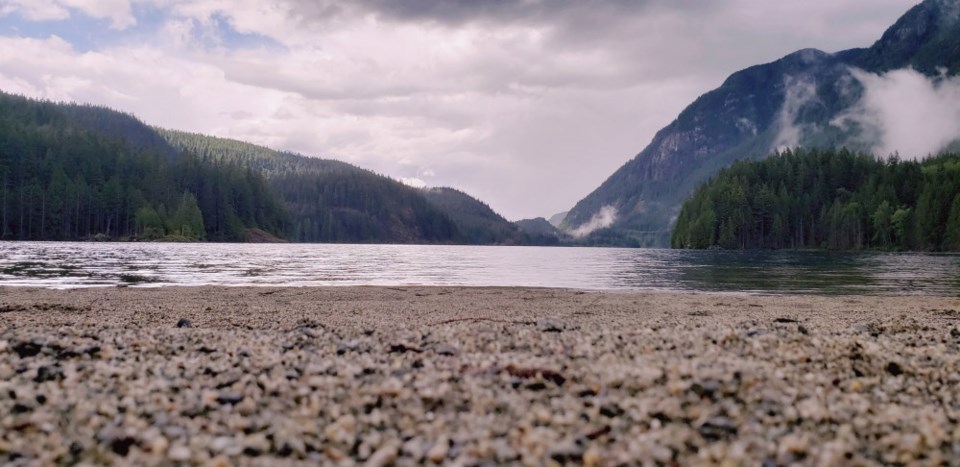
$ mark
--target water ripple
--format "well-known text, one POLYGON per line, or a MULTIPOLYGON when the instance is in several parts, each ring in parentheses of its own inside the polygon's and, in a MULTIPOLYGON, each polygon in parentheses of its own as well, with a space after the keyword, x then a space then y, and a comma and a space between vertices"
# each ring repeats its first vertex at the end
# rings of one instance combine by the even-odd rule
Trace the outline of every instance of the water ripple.
POLYGON ((386 245, 308 245, 0 242, 0 285, 63 288, 124 285, 146 287, 175 285, 276 286, 382 285, 495 286, 552 287, 601 290, 671 290, 761 293, 897 294, 960 295, 960 255, 866 253, 689 251, 632 249, 386 245))

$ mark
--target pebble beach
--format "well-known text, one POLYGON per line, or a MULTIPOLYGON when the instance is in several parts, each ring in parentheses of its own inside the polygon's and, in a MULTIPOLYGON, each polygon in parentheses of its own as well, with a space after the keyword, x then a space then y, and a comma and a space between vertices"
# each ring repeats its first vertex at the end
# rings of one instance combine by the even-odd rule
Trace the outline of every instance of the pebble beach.
POLYGON ((737 466, 960 465, 960 299, 951 297, 904 297, 591 292, 548 289, 416 287, 238 288, 214 287, 107 288, 61 290, 0 287, 0 465, 398 465, 720 465, 737 466))

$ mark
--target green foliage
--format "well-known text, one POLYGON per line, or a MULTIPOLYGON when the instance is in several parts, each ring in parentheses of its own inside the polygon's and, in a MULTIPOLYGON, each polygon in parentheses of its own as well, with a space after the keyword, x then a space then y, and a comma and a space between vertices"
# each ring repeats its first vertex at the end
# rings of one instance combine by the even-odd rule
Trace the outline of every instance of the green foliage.
POLYGON ((261 176, 238 164, 212 163, 175 150, 151 129, 131 116, 101 108, 43 102, 0 93, 0 240, 77 240, 97 238, 124 239, 132 238, 159 239, 185 227, 190 229, 190 238, 223 241, 241 241, 247 228, 259 228, 281 234, 287 226, 286 215, 266 186, 261 176), (176 228, 169 226, 164 206, 177 206, 174 214, 190 218, 176 228), (192 204, 183 206, 183 192, 192 193, 192 204))
POLYGON ((177 209, 170 218, 168 222, 167 231, 177 236, 190 240, 203 240, 205 235, 205 231, 202 213, 197 203, 196 197, 191 192, 184 192, 177 209))
POLYGON ((673 248, 707 248, 717 246, 730 249, 820 248, 842 250, 858 250, 867 248, 938 251, 960 251, 960 155, 943 155, 920 162, 880 159, 844 150, 798 150, 785 152, 761 161, 739 161, 702 186, 683 204, 671 241, 673 248))
POLYGON ((198 154, 202 158, 218 164, 243 164, 263 174, 271 191, 290 215, 290 226, 286 237, 297 242, 350 243, 453 243, 459 241, 460 233, 451 219, 427 202, 418 190, 391 179, 342 162, 308 157, 277 151, 244 142, 189 133, 157 129, 173 147, 198 154))
POLYGON ((462 235, 462 241, 469 244, 502 244, 515 245, 528 243, 530 239, 516 225, 508 221, 494 211, 486 204, 460 191, 450 188, 441 187, 422 190, 424 195, 429 203, 449 216, 453 221, 462 235))
POLYGON ((949 214, 948 220, 946 226, 945 241, 943 249, 950 251, 960 251, 960 194, 957 194, 953 200, 949 214))

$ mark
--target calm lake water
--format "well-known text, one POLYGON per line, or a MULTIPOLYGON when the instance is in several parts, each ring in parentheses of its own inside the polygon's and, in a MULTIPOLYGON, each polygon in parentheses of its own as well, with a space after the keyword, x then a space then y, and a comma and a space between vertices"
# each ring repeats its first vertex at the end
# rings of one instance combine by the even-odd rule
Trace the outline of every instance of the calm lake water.
POLYGON ((0 285, 63 288, 118 285, 153 286, 175 285, 280 286, 354 285, 417 285, 524 286, 608 290, 667 290, 771 293, 960 295, 960 255, 862 253, 690 251, 635 249, 381 245, 82 243, 0 242, 0 285))

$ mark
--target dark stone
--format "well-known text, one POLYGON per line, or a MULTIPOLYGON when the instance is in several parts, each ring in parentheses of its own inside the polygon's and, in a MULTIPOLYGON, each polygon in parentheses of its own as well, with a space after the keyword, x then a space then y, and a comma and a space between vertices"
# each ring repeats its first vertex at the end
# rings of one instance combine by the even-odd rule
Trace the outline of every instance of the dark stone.
POLYGON ((776 318, 773 322, 780 323, 798 323, 798 321, 794 319, 788 318, 776 318))
POLYGON ((798 327, 798 331, 802 334, 807 335, 809 334, 809 330, 804 326, 803 325, 799 325, 798 327))
POLYGON ((661 424, 666 424, 671 422, 672 418, 662 412, 657 412, 653 414, 652 413, 652 417, 657 420, 661 422, 661 424))
POLYGON ((34 342, 20 342, 13 346, 14 352, 21 358, 25 358, 32 357, 38 355, 42 351, 43 347, 41 344, 34 342))
POLYGON ((33 410, 32 408, 26 405, 19 403, 17 403, 12 407, 11 412, 13 414, 21 414, 29 412, 33 410))
POLYGON ((56 356, 57 360, 65 360, 78 358, 82 356, 79 350, 73 349, 58 349, 56 352, 56 356))
POLYGON ((551 450, 549 454, 550 459, 562 465, 570 463, 580 463, 583 458, 583 446, 578 443, 569 443, 569 444, 556 447, 551 450))
POLYGON ((540 331, 543 332, 558 333, 563 332, 563 324, 550 320, 543 320, 537 324, 540 331))
POLYGON ((956 328, 955 328, 951 330, 950 335, 954 338, 960 338, 960 330, 959 330, 956 328))
POLYGON ((585 438, 592 441, 597 439, 610 433, 612 429, 608 424, 598 429, 585 435, 585 438))
POLYGON ((417 369, 423 368, 424 366, 424 364, 422 360, 418 359, 412 363, 412 368, 417 369))
POLYGON ((508 365, 504 370, 509 374, 514 377, 526 379, 537 377, 538 375, 543 379, 551 382, 559 386, 563 385, 567 379, 558 372, 552 370, 540 368, 523 368, 512 365, 508 365))
POLYGON ((592 389, 586 389, 577 393, 577 396, 583 398, 589 397, 593 397, 597 395, 596 391, 592 389))
POLYGON ((242 401, 246 397, 242 394, 234 393, 223 393, 218 396, 217 401, 218 403, 223 404, 235 405, 242 401))
POLYGON ((898 363, 894 362, 889 362, 885 368, 888 373, 893 376, 899 376, 903 374, 903 369, 898 363))
POLYGON ((718 441, 736 436, 738 432, 738 428, 735 422, 726 417, 718 416, 708 420, 700 427, 698 431, 703 438, 710 441, 718 441))
POLYGON ((408 346, 404 344, 397 344, 389 346, 389 353, 404 353, 408 352, 421 353, 424 351, 421 349, 416 347, 408 346))
POLYGON ((110 442, 110 447, 112 451, 118 455, 123 456, 127 456, 129 453, 131 447, 137 444, 137 440, 135 438, 127 436, 116 438, 110 442))
POLYGON ((37 370, 37 374, 33 381, 37 383, 42 383, 48 381, 57 381, 62 380, 64 376, 62 368, 58 366, 42 366, 37 370))
POLYGON ((276 453, 279 457, 289 457, 295 452, 292 448, 288 443, 284 443, 282 446, 276 453))
POLYGON ((47 402, 47 398, 44 394, 39 394, 35 396, 35 400, 36 400, 38 404, 43 405, 47 402))
POLYGON ((608 403, 601 406, 599 412, 603 416, 611 418, 618 417, 624 414, 625 412, 620 406, 615 403, 608 403))
POLYGON ((183 318, 181 318, 176 324, 177 329, 178 328, 191 328, 193 327, 192 323, 189 319, 183 318))
POLYGON ((444 356, 455 356, 460 352, 456 348, 450 345, 444 344, 440 344, 434 347, 434 351, 439 355, 444 356))
POLYGON ((524 387, 528 390, 535 391, 541 391, 546 389, 548 387, 542 382, 538 381, 527 385, 527 386, 524 387))
POLYGON ((251 457, 257 457, 261 455, 262 454, 261 450, 253 447, 245 447, 242 452, 245 455, 251 457))
POLYGON ((719 391, 720 387, 720 383, 714 380, 710 380, 703 383, 695 383, 691 386, 691 390, 699 397, 702 399, 716 400, 716 395, 719 391))

